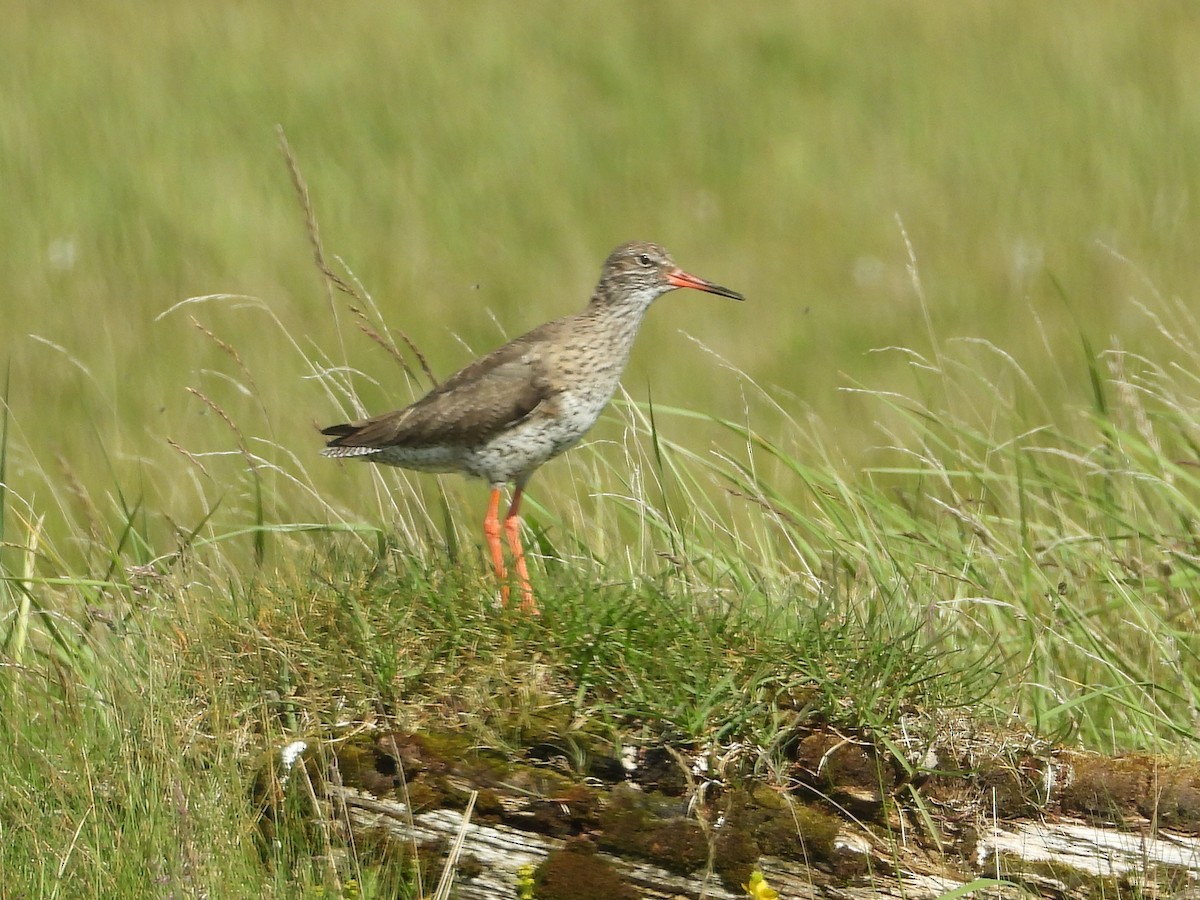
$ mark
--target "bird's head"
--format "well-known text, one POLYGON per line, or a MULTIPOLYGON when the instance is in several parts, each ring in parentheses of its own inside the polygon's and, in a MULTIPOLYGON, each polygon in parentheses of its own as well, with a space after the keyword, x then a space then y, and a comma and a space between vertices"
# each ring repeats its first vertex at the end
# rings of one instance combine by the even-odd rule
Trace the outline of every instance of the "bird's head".
POLYGON ((664 248, 652 242, 635 241, 621 245, 613 251, 605 262, 593 301, 614 305, 631 305, 645 308, 659 296, 677 288, 690 288, 739 300, 745 300, 740 293, 689 274, 679 267, 664 248))

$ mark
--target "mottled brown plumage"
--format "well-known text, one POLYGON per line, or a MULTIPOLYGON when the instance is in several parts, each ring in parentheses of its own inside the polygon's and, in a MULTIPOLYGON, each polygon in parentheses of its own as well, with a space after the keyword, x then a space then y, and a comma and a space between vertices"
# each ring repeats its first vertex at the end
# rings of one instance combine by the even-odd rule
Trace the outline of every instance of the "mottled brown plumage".
POLYGON ((519 538, 519 502, 527 481, 540 465, 577 442, 591 427, 615 392, 643 317, 653 300, 672 289, 688 287, 741 300, 741 294, 682 272, 660 245, 634 241, 616 249, 607 259, 591 301, 581 313, 544 324, 475 361, 406 409, 324 429, 322 433, 332 438, 322 453, 332 457, 350 457, 422 471, 464 473, 487 479, 493 488, 485 529, 493 562, 503 583, 506 576, 499 541, 498 507, 500 490, 510 481, 516 485, 504 525, 517 568, 525 609, 537 612, 519 538))

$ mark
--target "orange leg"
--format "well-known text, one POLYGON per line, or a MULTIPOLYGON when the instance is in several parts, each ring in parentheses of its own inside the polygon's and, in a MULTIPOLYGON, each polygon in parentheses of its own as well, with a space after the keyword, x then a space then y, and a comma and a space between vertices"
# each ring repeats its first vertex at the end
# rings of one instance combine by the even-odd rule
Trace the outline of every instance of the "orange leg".
POLYGON ((486 516, 484 522, 484 530, 497 578, 501 586, 502 603, 507 603, 509 592, 509 588, 500 539, 499 504, 501 492, 501 487, 493 487, 486 516))
POLYGON ((524 612, 534 615, 540 615, 531 585, 520 535, 520 521, 519 507, 523 491, 522 485, 517 484, 504 523, 504 527, 509 546, 514 558, 514 562, 522 595, 521 607, 524 612))

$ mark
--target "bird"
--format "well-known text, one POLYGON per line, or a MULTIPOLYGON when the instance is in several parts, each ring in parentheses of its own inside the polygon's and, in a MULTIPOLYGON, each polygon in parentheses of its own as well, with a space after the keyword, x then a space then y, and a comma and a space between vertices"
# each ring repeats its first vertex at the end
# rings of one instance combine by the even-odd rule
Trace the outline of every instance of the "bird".
POLYGON ((393 412, 322 428, 329 439, 321 454, 338 459, 351 458, 423 472, 456 472, 485 479, 491 488, 483 529, 504 605, 509 601, 509 583, 499 536, 503 530, 513 559, 524 613, 539 614, 521 540, 520 504, 529 479, 540 466, 577 443, 590 430, 616 391, 645 313, 658 297, 675 289, 688 288, 742 301, 743 294, 684 272, 660 244, 634 240, 617 247, 607 258, 590 300, 581 312, 545 323, 472 362, 411 405, 393 412), (510 482, 514 487, 502 525, 499 516, 502 493, 510 482))

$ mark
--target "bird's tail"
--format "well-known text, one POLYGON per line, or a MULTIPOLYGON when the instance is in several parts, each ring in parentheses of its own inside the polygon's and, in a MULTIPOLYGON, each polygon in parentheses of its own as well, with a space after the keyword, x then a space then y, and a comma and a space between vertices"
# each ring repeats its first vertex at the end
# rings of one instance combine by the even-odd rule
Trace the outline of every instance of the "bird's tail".
POLYGON ((378 448, 344 443, 359 433, 362 425, 351 423, 341 423, 321 429, 321 434, 331 437, 326 446, 321 452, 326 457, 348 457, 372 455, 378 452, 378 448))

